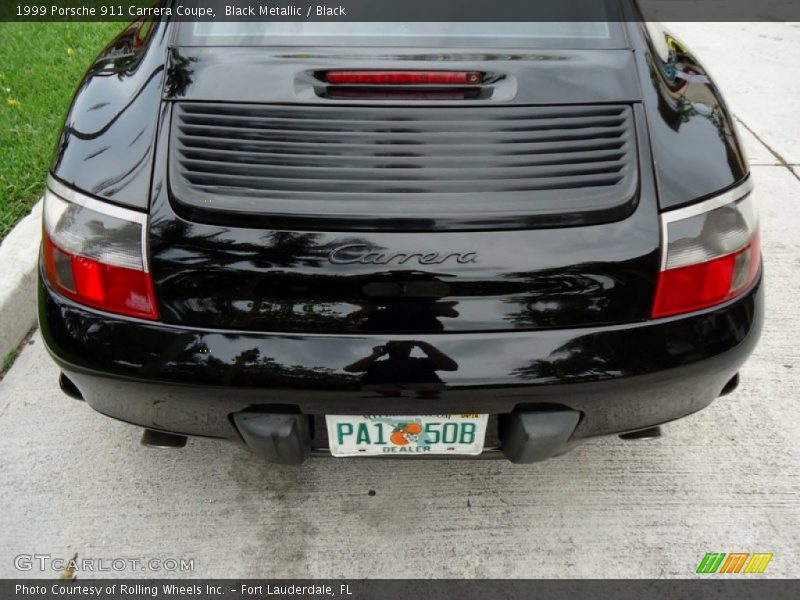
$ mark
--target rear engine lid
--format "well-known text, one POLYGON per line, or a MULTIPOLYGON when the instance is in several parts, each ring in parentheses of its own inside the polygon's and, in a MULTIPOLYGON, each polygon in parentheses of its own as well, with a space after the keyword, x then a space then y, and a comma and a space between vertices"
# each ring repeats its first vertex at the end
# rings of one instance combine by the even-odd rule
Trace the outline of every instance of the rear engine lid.
POLYGON ((632 108, 623 104, 584 106, 514 106, 448 107, 257 105, 205 103, 176 103, 171 124, 169 175, 171 193, 179 211, 198 221, 236 224, 261 219, 277 226, 345 229, 418 230, 459 227, 468 229, 582 225, 618 220, 630 214, 636 202, 638 185, 636 134, 632 108))
POLYGON ((660 263, 659 226, 652 189, 650 185, 631 217, 612 223, 564 228, 482 231, 403 232, 278 230, 268 227, 212 224, 188 221, 177 215, 162 190, 157 196, 151 218, 149 242, 151 271, 162 321, 217 330, 394 334, 531 330, 637 322, 649 318, 660 263))
POLYGON ((660 261, 660 227, 638 84, 630 50, 559 51, 402 51, 349 48, 320 50, 244 48, 178 48, 173 58, 157 158, 149 237, 150 264, 162 321, 219 330, 396 334, 538 330, 636 322, 649 318, 660 261), (492 94, 464 100, 337 99, 318 92, 319 74, 333 70, 394 69, 502 74, 492 94))

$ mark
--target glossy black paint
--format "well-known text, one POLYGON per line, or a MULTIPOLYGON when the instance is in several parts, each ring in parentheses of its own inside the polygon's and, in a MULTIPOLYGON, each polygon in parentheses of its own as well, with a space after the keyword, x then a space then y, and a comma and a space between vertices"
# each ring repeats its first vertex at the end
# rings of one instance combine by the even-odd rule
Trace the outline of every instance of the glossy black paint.
MULTIPOLYGON (((629 50, 537 50, 533 51, 460 48, 410 48, 330 47, 304 48, 295 47, 221 48, 177 47, 170 54, 168 79, 164 98, 171 100, 197 100, 217 102, 250 102, 268 104, 295 103, 327 105, 348 102, 319 96, 311 73, 336 69, 392 69, 415 70, 438 69, 480 71, 502 75, 509 88, 485 98, 461 101, 459 105, 536 104, 546 105, 633 102, 641 99, 641 89, 636 74, 634 54, 629 50)), ((402 104, 414 106, 442 106, 442 100, 405 99, 402 104)), ((386 101, 363 98, 357 103, 366 106, 381 106, 386 101)))
MULTIPOLYGON (((537 50, 533 52, 429 48, 352 48, 330 47, 308 48, 216 48, 178 47, 171 52, 169 72, 177 74, 175 86, 168 83, 163 100, 184 102, 257 103, 261 106, 301 105, 325 107, 350 106, 379 110, 390 106, 448 111, 486 109, 487 114, 507 107, 626 104, 640 102, 641 90, 636 75, 633 53, 629 50, 537 50), (347 68, 354 69, 432 69, 475 70, 492 73, 508 83, 505 93, 461 101, 403 98, 339 100, 319 95, 308 73, 347 68)), ((489 230, 571 226, 623 219, 633 206, 629 186, 617 192, 625 197, 599 200, 604 191, 598 189, 594 206, 591 194, 572 204, 565 193, 563 199, 569 210, 557 211, 558 193, 550 190, 512 195, 497 193, 484 181, 476 183, 479 193, 413 195, 361 194, 357 199, 359 205, 380 204, 369 210, 353 210, 354 197, 338 198, 333 192, 312 206, 286 193, 279 204, 272 197, 239 198, 239 210, 234 211, 220 189, 216 198, 213 190, 187 198, 187 187, 179 182, 178 170, 173 162, 169 181, 176 208, 187 218, 197 222, 248 224, 292 230, 489 230), (219 203, 220 211, 201 211, 197 205, 219 203), (547 204, 548 210, 537 213, 537 203, 547 204), (242 215, 237 222, 232 217, 237 211, 242 215)), ((415 147, 386 140, 379 140, 362 152, 370 156, 385 156, 386 150, 405 151, 415 147)), ((407 126, 401 119, 386 130, 401 136, 407 126)), ((460 170, 463 180, 474 178, 473 170, 466 163, 460 170)), ((435 140, 434 133, 422 133, 415 145, 435 140)), ((646 126, 639 115, 636 135, 645 133, 646 126)), ((448 177, 457 180, 458 171, 448 168, 448 177)), ((167 135, 168 128, 162 127, 160 137, 167 135)))
MULTIPOLYGON (((235 226, 203 224, 180 216, 169 195, 167 166, 168 138, 160 135, 156 156, 150 230, 150 260, 161 316, 165 322, 212 328, 270 331, 351 332, 419 332, 521 330, 642 321, 648 318, 660 259, 660 231, 649 155, 646 145, 640 146, 640 198, 632 215, 622 221, 583 227, 506 231, 395 232, 279 230, 264 226, 235 226)), ((169 117, 168 106, 162 116, 165 127, 169 117)))
MULTIPOLYGON (((484 231, 464 231, 464 224, 452 219, 426 222, 415 229, 438 229, 437 235, 421 232, 396 233, 399 220, 376 219, 368 231, 362 231, 366 214, 332 223, 300 214, 289 230, 277 228, 269 218, 231 225, 206 223, 184 212, 172 196, 169 171, 171 104, 167 102, 162 110, 153 177, 150 234, 150 261, 161 315, 164 322, 222 329, 300 332, 415 332, 524 330, 643 321, 649 316, 660 257, 660 244, 656 194, 643 114, 637 110, 638 188, 634 212, 625 219, 594 226, 503 231, 489 209, 483 221, 473 216, 472 226, 484 231), (333 264, 330 254, 345 245, 360 245, 364 253, 406 256, 385 264, 333 264), (445 257, 455 253, 471 255, 469 263, 452 259, 428 265, 419 258, 429 256, 445 257)), ((191 81, 180 97, 222 99, 215 93, 254 100, 253 87, 229 80, 246 54, 253 63, 257 79, 259 66, 276 60, 271 49, 227 49, 213 52, 191 48, 196 54, 183 81, 191 81), (204 59, 213 73, 204 73, 204 59)), ((620 69, 603 68, 603 59, 575 61, 577 71, 550 84, 568 99, 568 85, 582 85, 588 71, 612 74, 616 93, 631 98, 632 88, 622 75, 632 56, 612 53, 620 69)), ((291 87, 282 90, 279 86, 264 86, 264 98, 273 102, 298 101, 291 87)), ((304 55, 295 69, 305 70, 314 65, 337 65, 332 59, 325 63, 312 62, 304 55)), ((289 58, 278 61, 277 74, 292 73, 289 58)), ((532 77, 514 61, 510 61, 519 80, 532 77)), ((390 64, 390 57, 370 58, 372 64, 390 64)), ((612 90, 591 79, 591 89, 612 90)), ((420 222, 428 214, 415 214, 408 219, 420 222)), ((517 228, 525 226, 525 219, 517 217, 517 228)), ((548 73, 550 61, 542 60, 548 73)))
POLYGON ((662 209, 672 209, 709 196, 734 185, 747 177, 749 168, 742 144, 738 136, 734 119, 718 89, 696 57, 677 39, 658 25, 630 22, 628 26, 637 59, 636 63, 642 88, 642 101, 647 117, 649 134, 658 184, 660 205, 662 209))
POLYGON ((585 415, 575 435, 582 437, 639 429, 681 417, 710 404, 747 358, 757 342, 763 322, 763 291, 760 282, 744 296, 712 310, 639 324, 529 332, 431 335, 426 336, 285 334, 204 330, 119 318, 89 310, 56 295, 44 282, 39 285, 39 305, 42 333, 53 356, 79 388, 88 403, 101 412, 143 426, 195 435, 236 438, 227 416, 248 408, 267 407, 315 415, 338 414, 422 414, 441 411, 507 413, 520 407, 566 406, 585 415), (374 348, 391 342, 413 344, 413 354, 438 353, 438 370, 425 380, 408 381, 399 370, 383 369, 371 378, 357 366, 374 355, 374 348))
MULTIPOLYGON (((692 55, 672 39, 634 22, 626 25, 630 49, 519 51, 421 48, 172 48, 170 23, 139 23, 124 32, 91 68, 76 95, 52 164, 54 177, 90 195, 149 213, 149 260, 162 322, 148 323, 89 310, 58 296, 41 280, 39 294, 40 325, 48 349, 91 406, 108 415, 151 428, 187 434, 239 439, 230 415, 260 406, 315 415, 315 445, 325 445, 320 423, 323 414, 487 412, 493 414, 491 441, 500 443, 502 415, 517 410, 557 407, 582 412, 573 439, 645 428, 689 414, 709 404, 735 374, 758 340, 763 313, 761 281, 743 297, 714 309, 670 319, 648 319, 660 262, 659 210, 687 204, 723 190, 746 177, 748 171, 731 117, 716 89, 692 55), (638 170, 635 201, 624 211, 593 225, 576 220, 546 223, 487 215, 484 220, 419 214, 392 223, 368 213, 322 223, 311 218, 228 222, 205 218, 181 208, 170 184, 170 126, 176 101, 378 107, 385 99, 338 100, 319 93, 306 75, 330 68, 435 68, 501 73, 505 80, 498 92, 462 101, 476 107, 625 103, 634 114, 638 170), (427 372, 409 370, 403 361, 410 356, 427 357, 427 372)), ((403 100, 402 105, 456 109, 456 104, 429 99, 403 100)))
POLYGON ((87 193, 128 207, 144 210, 148 208, 154 145, 170 30, 167 23, 137 21, 121 33, 101 54, 87 72, 75 96, 64 123, 64 128, 57 145, 51 171, 58 179, 87 193))
POLYGON ((438 234, 434 240, 429 234, 361 234, 290 232, 210 226, 174 220, 157 221, 151 232, 151 262, 162 321, 212 328, 265 331, 410 332, 520 330, 642 321, 649 315, 659 263, 657 221, 644 210, 634 219, 618 224, 561 231, 438 234), (396 252, 413 262, 384 264, 332 264, 331 255, 348 246, 361 252, 352 256, 375 256, 382 261, 396 252), (420 257, 449 256, 458 251, 473 259, 464 265, 453 259, 443 264, 419 264, 420 257))
POLYGON ((79 87, 65 122, 65 129, 55 153, 52 170, 58 178, 90 194, 135 208, 146 208, 149 200, 149 173, 159 104, 162 98, 231 101, 326 103, 300 75, 332 67, 379 68, 389 66, 408 68, 474 68, 499 69, 516 83, 509 94, 480 103, 534 104, 630 102, 643 104, 656 165, 660 207, 669 208, 699 200, 744 179, 748 169, 734 122, 718 89, 694 56, 666 31, 634 22, 627 22, 627 36, 632 50, 537 51, 533 53, 491 51, 424 49, 382 49, 378 54, 374 48, 333 49, 261 48, 169 48, 171 29, 168 21, 149 23, 139 21, 123 33, 98 58, 79 87), (536 85, 519 85, 520 79, 536 85))

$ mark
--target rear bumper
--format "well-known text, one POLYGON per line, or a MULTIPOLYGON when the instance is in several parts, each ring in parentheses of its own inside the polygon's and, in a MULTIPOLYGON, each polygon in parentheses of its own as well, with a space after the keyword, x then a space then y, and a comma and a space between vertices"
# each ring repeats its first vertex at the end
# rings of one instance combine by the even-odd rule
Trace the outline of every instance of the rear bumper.
POLYGON ((43 337, 52 356, 93 408, 111 417, 145 427, 181 434, 243 440, 232 415, 246 411, 309 415, 309 445, 315 449, 326 448, 324 414, 440 414, 474 412, 494 414, 486 445, 490 449, 502 446, 505 414, 569 410, 580 413, 580 420, 563 445, 564 449, 584 438, 643 429, 688 415, 710 404, 751 353, 759 337, 763 319, 763 293, 760 280, 747 294, 725 305, 690 315, 619 326, 529 332, 425 335, 415 337, 455 361, 457 367, 393 379, 392 369, 384 369, 380 378, 344 370, 370 354, 373 347, 392 341, 408 341, 408 336, 278 334, 191 329, 125 318, 86 309, 56 294, 39 279, 39 318, 43 337))

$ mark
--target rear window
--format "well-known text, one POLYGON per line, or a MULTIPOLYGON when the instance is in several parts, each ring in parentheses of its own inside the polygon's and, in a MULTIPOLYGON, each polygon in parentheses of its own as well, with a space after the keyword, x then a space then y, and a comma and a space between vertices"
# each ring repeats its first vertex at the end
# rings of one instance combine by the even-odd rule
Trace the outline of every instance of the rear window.
MULTIPOLYGON (((243 22, 216 20, 186 21, 179 24, 176 43, 182 46, 404 46, 439 47, 609 48, 626 47, 623 29, 618 22, 617 3, 612 0, 561 0, 554 6, 552 2, 512 2, 504 6, 517 9, 499 12, 477 4, 472 5, 472 12, 465 12, 464 0, 447 0, 435 4, 436 12, 404 10, 405 4, 393 2, 385 5, 385 14, 391 18, 411 17, 402 21, 306 19, 300 18, 279 20, 255 17, 243 22), (429 21, 410 20, 423 14, 429 17, 429 21), (496 14, 502 14, 506 20, 490 20, 496 14), (443 18, 458 18, 463 20, 446 22, 443 18), (541 16, 543 20, 535 21, 528 19, 541 16), (508 20, 518 15, 520 20, 508 20)), ((370 17, 382 0, 373 0, 372 12, 361 11, 355 14, 370 17)))
POLYGON ((483 23, 461 22, 260 22, 187 22, 180 25, 178 44, 185 46, 278 46, 345 45, 350 46, 373 45, 378 46, 409 45, 432 46, 499 46, 548 47, 609 48, 622 46, 622 39, 616 23, 604 22, 501 22, 483 23))

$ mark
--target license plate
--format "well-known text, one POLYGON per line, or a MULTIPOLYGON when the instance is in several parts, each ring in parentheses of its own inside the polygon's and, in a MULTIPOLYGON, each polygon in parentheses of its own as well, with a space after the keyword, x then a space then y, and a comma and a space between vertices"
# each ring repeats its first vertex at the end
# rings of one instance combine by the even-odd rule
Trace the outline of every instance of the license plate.
POLYGON ((342 457, 358 456, 467 455, 477 455, 482 453, 488 419, 487 414, 461 414, 457 415, 387 416, 376 415, 354 416, 328 415, 326 419, 330 451, 333 456, 342 457))

